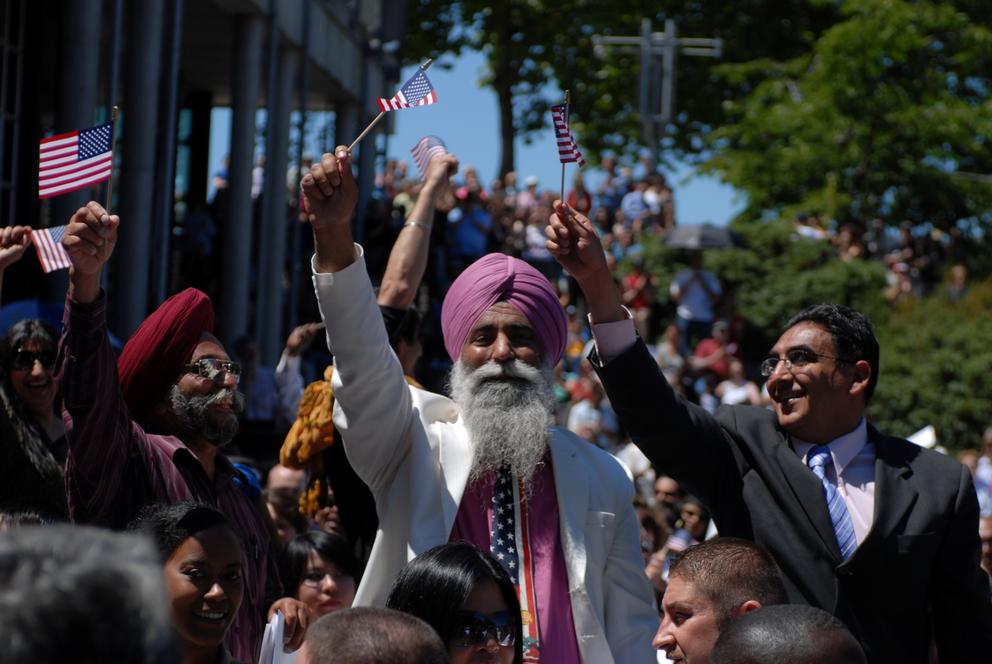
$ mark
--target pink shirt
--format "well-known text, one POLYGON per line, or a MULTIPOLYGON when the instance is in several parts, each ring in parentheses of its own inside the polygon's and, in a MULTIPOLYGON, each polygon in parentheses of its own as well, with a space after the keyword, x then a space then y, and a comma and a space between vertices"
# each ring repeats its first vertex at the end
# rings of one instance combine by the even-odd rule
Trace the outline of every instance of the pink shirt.
MULTIPOLYGON (((545 460, 535 473, 533 490, 527 504, 530 521, 531 544, 535 570, 535 591, 541 642, 541 662, 567 664, 580 662, 571 608, 564 554, 560 541, 559 514, 550 454, 545 454, 545 460)), ((492 525, 492 495, 495 476, 489 475, 469 485, 460 503, 449 541, 465 541, 485 551, 490 551, 490 533, 492 525)))

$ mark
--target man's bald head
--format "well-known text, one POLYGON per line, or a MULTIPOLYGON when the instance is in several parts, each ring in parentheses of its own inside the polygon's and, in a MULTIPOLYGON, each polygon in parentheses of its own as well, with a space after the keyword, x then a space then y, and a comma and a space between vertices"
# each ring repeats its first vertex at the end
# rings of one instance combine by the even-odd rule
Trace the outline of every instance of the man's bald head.
POLYGON ((774 605, 760 608, 733 621, 722 631, 711 653, 710 664, 764 664, 768 662, 788 662, 792 664, 865 664, 867 660, 861 646, 839 619, 820 609, 799 605, 774 605))

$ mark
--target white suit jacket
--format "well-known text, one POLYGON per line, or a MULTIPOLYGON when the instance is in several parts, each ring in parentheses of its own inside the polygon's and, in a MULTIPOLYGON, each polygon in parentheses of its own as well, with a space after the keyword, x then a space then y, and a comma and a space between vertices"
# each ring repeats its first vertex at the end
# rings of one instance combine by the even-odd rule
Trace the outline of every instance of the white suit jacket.
MULTIPOLYGON (((312 276, 335 365, 332 383, 335 396, 334 423, 342 435, 348 459, 375 497, 380 527, 354 604, 383 606, 397 574, 412 558, 434 546, 448 542, 472 463, 472 447, 455 403, 447 397, 409 386, 390 346, 359 247, 359 260, 340 272, 312 276)), ((550 447, 572 612, 579 650, 584 662, 598 664, 656 661, 650 643, 659 623, 640 550, 639 524, 632 506, 633 486, 620 461, 564 429, 553 428, 550 447)))

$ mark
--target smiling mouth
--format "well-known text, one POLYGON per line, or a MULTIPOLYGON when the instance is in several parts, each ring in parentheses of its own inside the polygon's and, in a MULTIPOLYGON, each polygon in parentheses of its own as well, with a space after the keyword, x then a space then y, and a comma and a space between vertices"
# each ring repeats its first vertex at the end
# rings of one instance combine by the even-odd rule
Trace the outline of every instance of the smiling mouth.
POLYGON ((229 615, 225 612, 211 612, 193 611, 194 616, 207 621, 214 622, 222 622, 229 615))

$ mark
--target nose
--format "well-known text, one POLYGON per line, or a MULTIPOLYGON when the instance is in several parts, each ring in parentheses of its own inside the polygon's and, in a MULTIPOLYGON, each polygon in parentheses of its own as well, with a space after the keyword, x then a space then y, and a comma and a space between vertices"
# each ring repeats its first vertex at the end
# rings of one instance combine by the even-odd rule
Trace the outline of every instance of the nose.
POLYGON ((222 586, 219 581, 215 581, 204 595, 204 599, 215 601, 221 600, 225 598, 226 594, 222 586))
POLYGON ((671 622, 666 617, 662 617, 657 631, 652 641, 652 646, 657 650, 664 650, 667 652, 674 647, 675 641, 670 629, 671 622))
POLYGON ((515 351, 512 343, 506 334, 500 333, 493 342, 492 351, 492 359, 497 362, 504 363, 509 361, 515 358, 515 351))
POLYGON ((481 647, 486 652, 498 652, 499 646, 494 629, 489 629, 486 633, 485 640, 481 647))
POLYGON ((47 373, 47 370, 39 358, 36 358, 32 363, 30 370, 30 375, 33 376, 38 377, 42 376, 47 373))
POLYGON ((221 387, 233 390, 238 386, 239 381, 239 377, 235 374, 231 372, 223 372, 220 384, 221 387))
POLYGON ((321 582, 321 588, 323 593, 330 595, 336 593, 337 588, 336 583, 332 576, 329 574, 325 574, 321 582))

